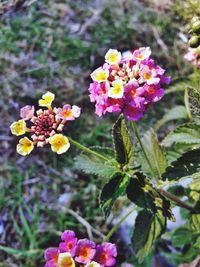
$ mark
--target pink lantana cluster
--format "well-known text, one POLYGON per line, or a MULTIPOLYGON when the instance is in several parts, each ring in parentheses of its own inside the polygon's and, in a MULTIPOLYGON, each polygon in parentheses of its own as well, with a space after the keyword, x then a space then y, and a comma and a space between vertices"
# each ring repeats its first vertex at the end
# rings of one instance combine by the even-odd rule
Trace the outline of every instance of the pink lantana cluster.
POLYGON ((45 252, 44 256, 46 261, 45 267, 73 267, 78 266, 95 267, 99 267, 114 266, 116 262, 117 250, 115 245, 111 243, 106 242, 101 245, 96 245, 93 241, 86 239, 78 239, 73 231, 67 230, 62 233, 61 238, 62 242, 60 243, 58 248, 48 248, 45 252))
POLYGON ((188 61, 192 63, 192 64, 198 66, 196 67, 200 68, 200 46, 196 48, 189 48, 189 51, 185 54, 184 58, 188 61))
POLYGON ((46 92, 39 101, 39 106, 42 107, 37 110, 36 111, 34 106, 27 105, 21 108, 20 115, 21 119, 12 123, 10 127, 12 134, 19 136, 29 134, 30 138, 26 136, 20 139, 17 147, 17 151, 20 155, 25 156, 31 153, 35 146, 40 147, 50 144, 52 151, 58 153, 56 154, 61 154, 65 152, 69 149, 70 145, 68 138, 62 134, 65 124, 69 121, 74 120, 80 116, 81 109, 75 105, 72 106, 68 104, 64 105, 62 108, 58 108, 52 107, 52 102, 54 101, 55 95, 50 92, 46 92))
POLYGON ((164 76, 165 70, 159 66, 155 64, 154 60, 150 58, 151 52, 150 47, 143 47, 123 55, 118 51, 114 49, 109 49, 105 56, 105 62, 103 66, 96 69, 91 75, 93 81, 90 85, 89 89, 91 102, 95 102, 96 113, 99 117, 109 112, 121 112, 130 120, 137 121, 141 118, 148 107, 153 103, 157 102, 163 97, 164 93, 163 85, 170 83, 170 77, 164 76))

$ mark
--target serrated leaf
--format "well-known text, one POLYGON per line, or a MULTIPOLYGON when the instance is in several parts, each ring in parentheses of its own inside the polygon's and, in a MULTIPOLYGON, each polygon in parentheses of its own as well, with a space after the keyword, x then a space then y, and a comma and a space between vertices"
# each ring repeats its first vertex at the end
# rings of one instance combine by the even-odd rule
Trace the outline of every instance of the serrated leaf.
POLYGON ((200 200, 200 174, 199 172, 199 177, 198 177, 194 179, 193 180, 189 185, 188 188, 189 186, 190 191, 189 196, 196 201, 196 202, 200 200))
POLYGON ((113 175, 108 183, 103 187, 100 197, 100 205, 106 217, 108 216, 112 207, 114 203, 117 199, 118 197, 123 196, 125 195, 127 186, 130 178, 126 175, 121 173, 117 173, 113 175))
POLYGON ((189 88, 187 90, 188 94, 188 98, 190 111, 193 117, 199 121, 200 121, 200 92, 195 89, 196 88, 189 88))
POLYGON ((168 134, 164 139, 162 142, 162 145, 166 147, 170 146, 174 143, 179 144, 183 144, 200 145, 200 125, 199 125, 195 123, 187 123, 179 126, 173 131, 168 134))
POLYGON ((200 214, 192 214, 191 218, 190 219, 190 225, 192 230, 199 234, 200 234, 200 214))
POLYGON ((138 213, 136 220, 133 234, 132 239, 132 244, 134 252, 140 263, 141 263, 146 255, 151 251, 154 241, 157 239, 165 232, 166 228, 166 220, 162 215, 160 212, 154 214, 149 211, 148 211, 143 210, 138 213))
POLYGON ((172 233, 171 240, 173 246, 176 247, 182 247, 187 244, 190 244, 192 241, 192 233, 188 228, 184 227, 179 227, 181 228, 178 228, 172 233))
POLYGON ((199 172, 200 170, 200 149, 195 149, 197 150, 192 150, 183 154, 182 156, 175 161, 171 163, 171 167, 170 165, 166 170, 166 172, 161 176, 165 179, 174 180, 172 179, 177 180, 184 177, 190 177, 194 174, 199 172))
POLYGON ((132 162, 133 158, 133 146, 130 135, 127 129, 124 118, 121 115, 113 127, 112 133, 113 135, 113 140, 115 151, 115 155, 116 159, 120 164, 125 165, 126 165, 132 162))
POLYGON ((131 201, 135 204, 144 209, 149 210, 153 213, 156 213, 157 210, 161 210, 164 217, 166 217, 173 221, 175 221, 175 219, 171 211, 170 206, 170 202, 166 199, 150 184, 146 178, 142 173, 136 172, 134 177, 130 179, 130 181, 127 187, 127 196, 130 201, 131 201))
POLYGON ((155 125, 154 129, 157 130, 163 125, 167 122, 174 120, 181 119, 187 119, 188 117, 187 111, 185 107, 180 105, 178 105, 174 107, 168 111, 167 112, 160 121, 159 119, 155 125))
POLYGON ((127 188, 127 195, 128 199, 137 205, 142 208, 152 210, 150 211, 155 212, 156 210, 156 206, 154 202, 156 196, 153 195, 152 188, 151 186, 146 184, 145 181, 145 175, 144 177, 141 173, 137 173, 135 174, 136 176, 135 177, 130 179, 130 182, 127 188))
POLYGON ((109 178, 115 173, 119 171, 118 164, 115 160, 113 160, 114 155, 114 151, 108 148, 104 148, 94 147, 92 149, 97 152, 98 152, 103 155, 105 155, 108 159, 107 161, 93 155, 89 154, 85 152, 82 152, 79 156, 75 157, 75 168, 80 170, 86 173, 87 174, 92 174, 105 178, 109 178))
POLYGON ((148 163, 147 163, 145 158, 143 154, 141 153, 139 160, 139 162, 141 165, 144 173, 153 175, 153 178, 160 179, 162 175, 165 171, 168 165, 168 163, 165 154, 163 150, 159 144, 156 134, 153 130, 154 129, 150 129, 150 130, 146 132, 142 139, 143 146, 152 168, 150 168, 148 163))

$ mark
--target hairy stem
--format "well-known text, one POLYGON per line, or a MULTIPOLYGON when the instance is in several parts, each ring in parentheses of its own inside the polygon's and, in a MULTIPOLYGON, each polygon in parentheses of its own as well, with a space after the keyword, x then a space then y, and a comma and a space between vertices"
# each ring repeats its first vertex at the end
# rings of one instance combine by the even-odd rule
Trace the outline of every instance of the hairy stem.
POLYGON ((139 143, 144 156, 148 165, 149 165, 151 172, 152 176, 154 176, 154 172, 151 164, 145 150, 139 135, 138 132, 137 128, 137 124, 134 122, 130 123, 132 124, 133 131, 139 143))
POLYGON ((82 150, 88 153, 98 157, 106 161, 109 159, 105 157, 97 152, 86 147, 76 141, 69 137, 68 138, 69 140, 71 144, 72 144, 77 147, 77 148, 82 150))
POLYGON ((116 223, 108 233, 103 241, 104 242, 108 242, 113 234, 117 231, 121 224, 125 221, 128 216, 136 210, 137 210, 137 206, 135 206, 130 210, 129 211, 125 216, 120 219, 118 223, 116 223))
POLYGON ((160 193, 161 194, 165 197, 169 199, 178 205, 179 207, 187 209, 191 211, 193 211, 193 207, 189 205, 182 201, 174 195, 160 188, 158 190, 160 193))

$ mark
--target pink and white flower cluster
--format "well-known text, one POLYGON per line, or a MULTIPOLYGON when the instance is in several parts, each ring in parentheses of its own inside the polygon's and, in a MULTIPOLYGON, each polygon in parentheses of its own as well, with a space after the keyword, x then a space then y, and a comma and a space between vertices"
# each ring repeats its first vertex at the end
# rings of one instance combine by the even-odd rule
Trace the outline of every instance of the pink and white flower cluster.
POLYGON ((96 113, 99 117, 109 112, 122 112, 129 120, 138 121, 143 116, 147 108, 153 103, 157 102, 163 97, 164 93, 163 85, 170 83, 170 77, 164 76, 165 70, 159 66, 155 64, 154 60, 150 58, 151 52, 150 47, 142 47, 129 53, 123 55, 118 51, 114 49, 109 49, 105 56, 105 62, 103 66, 96 69, 91 75, 93 81, 90 85, 89 89, 91 102, 95 102, 96 113))
POLYGON ((62 233, 61 238, 62 242, 60 243, 58 248, 48 248, 45 252, 44 256, 46 261, 45 267, 66 267, 64 266, 73 267, 77 266, 95 267, 99 267, 114 266, 116 263, 117 250, 115 245, 111 243, 106 242, 101 245, 96 245, 93 241, 86 239, 78 239, 73 231, 67 230, 62 233))
POLYGON ((184 56, 184 58, 188 61, 192 63, 192 64, 197 66, 197 68, 200 68, 200 47, 196 48, 189 48, 189 50, 184 56))
POLYGON ((80 116, 81 109, 75 105, 72 106, 68 104, 65 105, 61 108, 52 107, 52 103, 54 100, 55 96, 52 92, 48 92, 41 97, 43 98, 39 100, 39 106, 42 107, 37 110, 36 111, 34 106, 27 105, 20 109, 20 115, 21 119, 12 123, 10 127, 12 134, 19 136, 27 133, 31 135, 31 139, 24 137, 19 140, 19 144, 17 146, 17 151, 20 155, 25 156, 31 153, 35 146, 40 147, 50 144, 52 151, 58 153, 56 154, 61 154, 65 152, 69 149, 70 145, 68 138, 62 134, 64 127, 68 122, 74 120, 80 116))

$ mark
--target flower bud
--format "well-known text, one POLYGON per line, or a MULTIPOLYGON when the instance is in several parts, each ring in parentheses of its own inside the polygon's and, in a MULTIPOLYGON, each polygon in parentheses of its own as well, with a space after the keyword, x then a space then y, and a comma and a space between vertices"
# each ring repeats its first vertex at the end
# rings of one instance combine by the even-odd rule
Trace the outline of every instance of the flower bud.
POLYGON ((199 21, 200 19, 198 16, 194 16, 191 21, 192 26, 196 21, 199 21))
POLYGON ((192 36, 189 41, 189 46, 192 48, 197 48, 200 44, 200 38, 197 36, 192 36))
POLYGON ((193 23, 192 27, 192 31, 196 34, 200 34, 200 20, 196 21, 195 23, 193 23))

